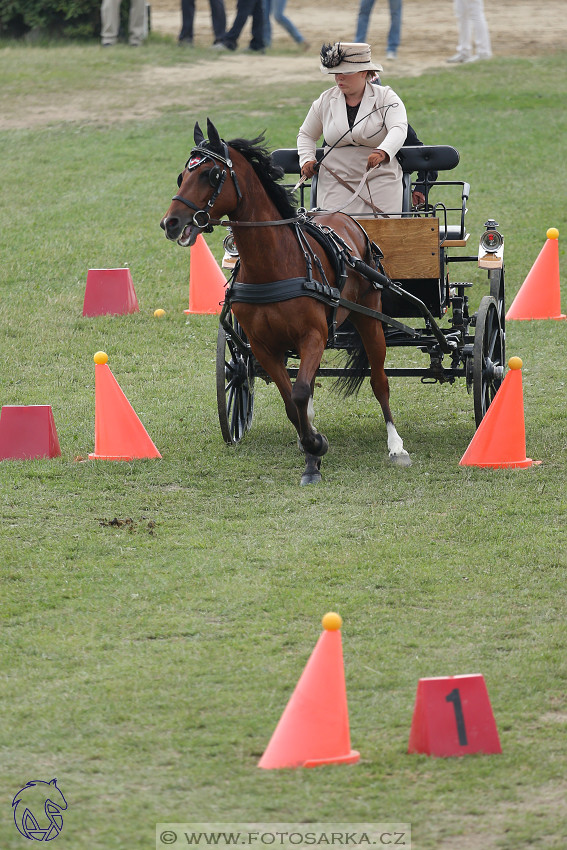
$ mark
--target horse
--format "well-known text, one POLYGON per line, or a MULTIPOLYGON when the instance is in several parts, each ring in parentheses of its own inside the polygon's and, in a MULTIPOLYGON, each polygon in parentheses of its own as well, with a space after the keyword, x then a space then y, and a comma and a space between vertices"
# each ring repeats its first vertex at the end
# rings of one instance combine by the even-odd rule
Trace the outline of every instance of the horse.
MULTIPOLYGON (((160 224, 167 238, 186 248, 194 244, 198 235, 221 223, 230 226, 239 255, 239 266, 233 288, 232 312, 247 336, 254 357, 276 385, 283 400, 287 417, 296 429, 299 446, 305 455, 305 469, 301 478, 301 485, 321 482, 321 459, 329 447, 327 438, 315 428, 313 397, 315 378, 328 340, 330 324, 338 328, 348 318, 360 336, 362 360, 366 367, 370 364, 370 384, 386 421, 388 454, 394 465, 407 466, 412 462, 394 425, 389 403, 389 384, 384 368, 386 345, 382 322, 376 319, 381 307, 381 291, 355 268, 376 269, 377 249, 357 221, 343 212, 316 213, 317 226, 307 224, 306 216, 298 215, 293 191, 279 183, 284 171, 272 162, 263 134, 251 140, 234 139, 225 143, 211 120, 207 118, 207 140, 197 122, 194 129, 195 146, 178 180, 178 190, 160 224), (286 368, 286 353, 292 351, 300 358, 298 372, 293 386, 286 368), (348 263, 337 264, 336 254, 347 258, 348 263)), ((352 383, 346 395, 358 388, 363 374, 352 383)))

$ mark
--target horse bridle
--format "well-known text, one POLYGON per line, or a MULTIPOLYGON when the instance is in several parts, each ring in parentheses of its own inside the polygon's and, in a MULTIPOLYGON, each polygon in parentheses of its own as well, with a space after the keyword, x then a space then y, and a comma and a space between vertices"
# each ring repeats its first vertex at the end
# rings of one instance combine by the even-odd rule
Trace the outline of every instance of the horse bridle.
MULTIPOLYGON (((200 208, 192 202, 177 194, 171 199, 179 201, 195 211, 191 222, 198 228, 207 232, 212 232, 213 226, 209 212, 218 198, 225 182, 228 168, 236 191, 238 202, 243 198, 229 152, 227 144, 222 139, 223 155, 211 151, 204 147, 198 145, 191 150, 189 158, 186 163, 184 169, 193 170, 199 167, 209 159, 222 164, 222 168, 216 164, 209 172, 209 180, 213 193, 205 208, 200 208)), ((178 176, 178 187, 181 187, 183 179, 183 171, 178 176)))

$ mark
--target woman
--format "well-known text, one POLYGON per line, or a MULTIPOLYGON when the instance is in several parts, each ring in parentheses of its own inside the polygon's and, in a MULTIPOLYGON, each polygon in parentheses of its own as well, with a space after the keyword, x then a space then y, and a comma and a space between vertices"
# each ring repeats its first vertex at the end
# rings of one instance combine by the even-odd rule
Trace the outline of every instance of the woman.
POLYGON ((297 142, 302 176, 310 179, 318 168, 315 156, 318 141, 323 134, 325 155, 320 165, 317 189, 318 205, 324 209, 341 209, 356 216, 383 214, 398 216, 402 208, 402 169, 395 156, 406 140, 407 130, 406 110, 401 100, 391 88, 370 83, 382 66, 372 62, 370 46, 365 43, 339 43, 323 46, 321 52, 321 72, 335 75, 336 85, 323 93, 313 104, 299 131, 297 142), (367 181, 360 189, 360 183, 367 171, 367 181))

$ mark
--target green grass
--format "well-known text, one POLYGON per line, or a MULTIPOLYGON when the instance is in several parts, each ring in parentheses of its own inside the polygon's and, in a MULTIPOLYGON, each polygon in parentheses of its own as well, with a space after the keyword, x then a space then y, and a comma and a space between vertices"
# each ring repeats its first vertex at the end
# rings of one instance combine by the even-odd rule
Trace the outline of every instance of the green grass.
MULTIPOLYGON (((45 129, 2 131, 0 330, 3 358, 0 403, 52 405, 62 450, 61 460, 0 463, 2 614, 1 713, 2 783, 1 843, 10 850, 23 845, 11 819, 10 799, 28 780, 56 778, 70 804, 58 846, 81 850, 152 847, 156 821, 366 822, 412 821, 414 846, 425 850, 563 848, 565 817, 565 555, 567 428, 564 355, 565 322, 508 323, 507 353, 522 356, 527 452, 543 464, 526 470, 477 470, 457 466, 473 432, 472 400, 462 384, 429 387, 403 378, 391 381, 393 414, 415 464, 407 471, 389 468, 383 422, 367 384, 355 400, 341 401, 322 380, 316 396, 317 421, 331 440, 321 487, 299 489, 300 458, 274 386, 258 386, 253 430, 236 450, 221 444, 214 388, 216 318, 183 315, 188 300, 188 254, 167 242, 158 227, 191 144, 193 123, 210 115, 226 138, 266 132, 271 147, 289 146, 320 82, 248 87, 215 79, 211 60, 211 82, 157 119, 105 126, 63 121, 45 129), (264 772, 256 766, 320 632, 320 617, 329 609, 341 611, 352 742, 363 758, 356 767, 264 772), (405 754, 419 677, 483 672, 502 741, 503 755, 444 760, 405 754), (116 464, 80 462, 94 447, 94 351, 108 350, 113 373, 163 455, 163 460, 116 464), (125 317, 81 318, 87 269, 126 264, 131 268, 141 312, 125 317), (152 316, 158 305, 168 312, 160 322, 152 316)), ((552 225, 566 232, 562 187, 565 127, 565 54, 528 60, 506 60, 392 81, 424 142, 455 144, 462 156, 454 176, 472 183, 468 220, 473 246, 488 216, 498 219, 505 237, 508 304, 523 281, 552 225)), ((66 99, 88 84, 94 94, 151 64, 184 70, 191 62, 160 40, 135 55, 120 48, 110 58, 96 47, 7 48, 0 51, 3 109, 30 95, 39 78, 42 97, 66 99)), ((222 233, 207 238, 219 259, 222 233)), ((407 354, 395 351, 390 360, 399 364, 407 354)))

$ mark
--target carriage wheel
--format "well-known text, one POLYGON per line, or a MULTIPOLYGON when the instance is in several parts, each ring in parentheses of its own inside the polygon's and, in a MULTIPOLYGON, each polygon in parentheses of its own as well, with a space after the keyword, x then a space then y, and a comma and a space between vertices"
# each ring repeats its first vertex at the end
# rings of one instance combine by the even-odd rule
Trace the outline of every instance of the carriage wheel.
MULTIPOLYGON (((216 370, 217 404, 221 432, 226 443, 233 444, 239 443, 251 426, 253 417, 254 387, 253 359, 251 353, 241 353, 234 341, 221 325, 219 325, 217 344, 216 370)), ((238 335, 246 342, 246 337, 236 319, 231 314, 230 321, 238 335)))
POLYGON ((505 312, 506 314, 505 304, 504 269, 497 268, 489 270, 490 295, 496 300, 502 330, 505 334, 505 312))
POLYGON ((502 381, 504 373, 505 345, 504 333, 501 325, 498 301, 493 296, 483 296, 476 317, 476 322, 473 349, 473 391, 475 418, 478 427, 489 407, 502 381))

